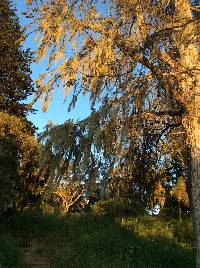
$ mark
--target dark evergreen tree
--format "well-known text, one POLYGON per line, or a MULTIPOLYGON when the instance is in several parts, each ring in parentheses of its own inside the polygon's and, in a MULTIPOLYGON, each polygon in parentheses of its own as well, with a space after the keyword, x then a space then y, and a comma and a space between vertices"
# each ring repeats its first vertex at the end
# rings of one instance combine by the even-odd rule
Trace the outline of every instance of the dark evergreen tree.
POLYGON ((7 113, 25 117, 29 111, 27 106, 24 102, 34 91, 34 89, 31 77, 30 78, 31 72, 30 66, 31 60, 31 54, 30 50, 24 50, 22 46, 22 42, 24 38, 23 30, 21 30, 18 18, 15 13, 15 11, 11 4, 10 0, 1 0, 0 3, 0 111, 7 112, 7 113))
POLYGON ((18 18, 10 0, 0 0, 0 214, 5 213, 9 210, 15 211, 22 209, 35 200, 39 193, 39 187, 41 187, 38 164, 39 152, 39 146, 34 136, 35 129, 31 122, 27 120, 27 114, 34 111, 26 103, 28 97, 34 93, 34 87, 32 82, 30 65, 32 60, 32 54, 29 50, 24 50, 22 46, 25 37, 23 31, 20 26, 18 18))

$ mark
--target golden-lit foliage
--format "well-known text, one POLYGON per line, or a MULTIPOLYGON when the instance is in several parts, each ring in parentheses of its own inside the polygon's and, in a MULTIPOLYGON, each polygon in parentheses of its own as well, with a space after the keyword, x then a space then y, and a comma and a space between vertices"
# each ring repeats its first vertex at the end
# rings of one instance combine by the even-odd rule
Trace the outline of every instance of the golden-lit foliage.
POLYGON ((177 182, 176 184, 171 191, 170 194, 176 198, 178 202, 179 202, 186 206, 189 206, 189 200, 188 195, 186 191, 186 183, 184 178, 182 177, 180 177, 177 182))
POLYGON ((30 5, 31 3, 32 5, 32 0, 26 0, 26 3, 30 5))
POLYGON ((19 143, 21 152, 22 153, 21 157, 23 160, 24 164, 30 160, 30 156, 32 153, 35 158, 38 155, 34 153, 37 152, 39 148, 39 146, 35 138, 32 134, 32 131, 29 124, 25 119, 17 117, 13 115, 10 115, 6 113, 2 112, 0 112, 0 129, 1 129, 0 133, 0 137, 1 139, 6 137, 9 135, 15 136, 19 143))
MULTIPOLYGON (((181 39, 181 26, 188 23, 192 25, 198 32, 198 25, 196 20, 191 18, 189 14, 183 18, 177 15, 175 10, 180 8, 178 2, 175 7, 170 1, 155 2, 149 1, 139 1, 135 0, 131 1, 65 1, 56 0, 54 1, 44 1, 30 9, 30 13, 33 17, 30 27, 37 33, 36 40, 38 40, 37 56, 36 61, 47 56, 49 59, 47 73, 40 76, 38 80, 38 94, 45 97, 44 106, 44 110, 46 110, 51 94, 58 86, 62 86, 67 95, 72 88, 75 89, 75 96, 79 91, 78 86, 82 88, 84 92, 90 91, 93 100, 102 93, 102 90, 108 87, 115 87, 117 91, 122 91, 129 92, 134 90, 139 102, 142 95, 144 99, 146 89, 142 91, 143 85, 150 88, 156 83, 155 79, 162 79, 167 91, 172 91, 172 84, 176 81, 181 79, 178 75, 178 66, 177 57, 173 46, 178 46, 177 41, 173 41, 171 32, 175 31, 176 36, 180 37, 179 42, 185 41, 181 39), (153 62, 154 61, 161 65, 159 70, 153 62), (136 74, 142 65, 138 78, 136 74), (139 77, 143 78, 139 83, 139 77), (170 84, 167 78, 170 77, 170 84)), ((180 100, 179 88, 177 87, 173 94, 180 100)), ((75 97, 71 102, 76 102, 75 97)))
POLYGON ((165 203, 166 196, 165 192, 165 188, 160 181, 156 183, 155 188, 153 194, 152 192, 151 201, 153 206, 158 205, 161 207, 159 208, 163 208, 165 203))
MULTIPOLYGON (((103 150, 105 155, 110 159, 110 163, 121 161, 121 155, 128 155, 127 159, 132 160, 134 154, 131 150, 130 146, 140 147, 140 143, 146 143, 146 147, 150 147, 151 154, 159 152, 159 158, 162 154, 167 155, 167 150, 171 150, 171 154, 176 154, 180 147, 175 145, 180 132, 184 132, 181 117, 185 108, 185 99, 181 99, 181 84, 179 57, 179 45, 174 38, 175 34, 177 38, 181 36, 181 27, 186 23, 193 25, 195 34, 199 33, 196 17, 192 18, 188 14, 185 18, 176 15, 176 9, 180 8, 177 0, 177 7, 168 1, 157 2, 147 1, 44 1, 30 7, 29 12, 33 17, 30 27, 36 34, 38 45, 36 61, 46 56, 50 60, 47 69, 47 73, 40 76, 38 80, 38 94, 44 101, 42 107, 46 110, 54 90, 60 86, 65 90, 66 96, 73 88, 73 96, 69 108, 73 108, 80 92, 90 92, 92 107, 97 102, 102 103, 98 112, 92 114, 88 120, 90 137, 86 141, 88 151, 92 148, 91 145, 93 141, 98 152, 103 150), (177 127, 177 131, 172 130, 177 127)), ((188 72, 186 67, 181 72, 188 72)), ((180 137, 185 138, 184 133, 180 137)))
POLYGON ((73 208, 74 205, 80 206, 82 206, 82 208, 83 210, 85 205, 86 205, 82 199, 85 191, 84 187, 82 186, 78 183, 68 183, 67 185, 61 184, 55 188, 52 192, 52 198, 55 205, 57 202, 62 205, 61 206, 60 208, 62 213, 66 214, 69 210, 73 208))
MULTIPOLYGON (((104 126, 103 132, 96 127, 90 129, 95 131, 97 149, 103 147, 108 154, 112 151, 119 155, 124 144, 122 140, 135 135, 142 135, 149 130, 154 140, 154 146, 163 146, 165 137, 174 127, 180 127, 177 132, 184 131, 181 127, 182 122, 181 117, 185 108, 185 99, 181 100, 181 89, 180 74, 177 70, 179 64, 178 43, 172 35, 181 36, 181 26, 188 23, 194 27, 194 33, 198 34, 198 26, 196 18, 177 16, 176 11, 179 7, 179 0, 176 7, 169 1, 156 2, 148 1, 67 1, 44 1, 30 6, 29 13, 33 17, 30 27, 37 35, 38 45, 36 52, 38 60, 46 56, 49 60, 46 74, 42 74, 38 80, 38 95, 44 100, 42 109, 46 110, 52 94, 56 88, 61 87, 65 90, 66 96, 73 88, 73 96, 69 108, 73 108, 80 92, 90 92, 92 106, 99 101, 102 105, 100 112, 90 117, 91 124, 104 126)), ((187 72, 187 65, 185 70, 182 72, 187 72)), ((173 138, 177 139, 175 134, 173 138)))
MULTIPOLYGON (((108 183, 108 188, 110 192, 110 196, 115 199, 119 201, 120 200, 124 201, 130 199, 130 198, 133 193, 131 190, 133 186, 134 182, 133 176, 131 176, 130 171, 128 174, 127 170, 123 170, 119 167, 113 169, 111 177, 108 183)), ((133 197, 132 195, 132 199, 133 199, 133 197)))
MULTIPOLYGON (((72 0, 43 1, 39 4, 30 6, 29 13, 33 18, 30 27, 38 36, 37 61, 46 56, 50 59, 46 74, 42 74, 38 80, 38 88, 37 95, 44 99, 43 106, 46 111, 54 90, 61 86, 65 91, 66 95, 73 89, 73 95, 69 109, 74 106, 80 92, 84 94, 88 92, 90 96, 92 108, 97 108, 98 112, 92 114, 90 118, 91 122, 88 133, 87 149, 92 151, 91 139, 98 137, 97 147, 102 148, 107 159, 106 165, 111 167, 109 171, 111 173, 114 166, 120 166, 121 174, 126 170, 134 179, 135 188, 148 195, 155 184, 152 174, 159 166, 175 152, 167 152, 167 143, 175 150, 174 140, 184 137, 185 141, 185 148, 191 148, 191 154, 192 164, 191 175, 193 187, 193 203, 195 208, 196 226, 196 231, 198 238, 198 256, 200 256, 200 241, 199 226, 200 222, 199 153, 200 144, 199 117, 200 74, 198 37, 200 31, 199 10, 192 7, 194 1, 184 0, 169 1, 133 0, 106 0, 102 1, 72 0), (138 177, 142 178, 136 183, 138 177)), ((163 191, 157 184, 158 192, 163 191)), ((198 257, 198 268, 200 265, 200 257, 198 257)))
MULTIPOLYGON (((75 126, 67 124, 63 127, 51 129, 45 133, 47 140, 46 149, 52 152, 56 149, 59 157, 53 160, 53 167, 58 173, 63 174, 64 168, 68 168, 71 160, 80 168, 82 159, 85 166, 89 163, 93 163, 94 154, 92 150, 94 145, 97 154, 102 155, 108 160, 106 173, 110 178, 114 164, 121 168, 121 178, 146 178, 147 183, 142 182, 142 187, 154 188, 149 181, 155 184, 152 174, 162 161, 155 159, 168 158, 177 153, 182 157, 184 148, 177 146, 179 138, 185 138, 182 126, 182 117, 187 100, 181 92, 182 88, 182 73, 186 77, 191 66, 181 66, 180 58, 183 54, 181 47, 186 47, 187 45, 181 36, 184 25, 191 25, 194 35, 193 43, 195 47, 198 30, 198 21, 195 14, 189 12, 182 17, 183 9, 188 7, 186 0, 182 8, 179 1, 173 4, 169 1, 156 2, 131 0, 127 1, 89 1, 85 0, 75 1, 55 1, 32 2, 27 12, 33 19, 29 26, 36 34, 35 41, 39 43, 36 52, 36 61, 46 57, 48 58, 47 72, 39 77, 37 82, 38 94, 43 101, 43 109, 46 110, 54 90, 61 86, 65 91, 66 97, 73 88, 73 95, 69 109, 74 108, 79 92, 90 92, 91 104, 94 108, 96 102, 100 102, 101 106, 97 112, 93 112, 87 120, 75 126), (62 147, 67 150, 69 158, 63 162, 62 147), (79 144, 78 146, 71 146, 72 142, 79 144), (167 155, 170 149, 171 156, 167 155), (122 163, 126 165, 122 169, 122 163), (80 152, 84 155, 83 159, 80 152)), ((58 179, 61 175, 55 175, 58 179)))

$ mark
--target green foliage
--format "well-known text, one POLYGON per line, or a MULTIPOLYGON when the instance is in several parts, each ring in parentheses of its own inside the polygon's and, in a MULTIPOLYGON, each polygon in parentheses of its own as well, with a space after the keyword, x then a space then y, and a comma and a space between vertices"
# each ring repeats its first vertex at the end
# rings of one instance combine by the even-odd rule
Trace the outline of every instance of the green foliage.
MULTIPOLYGON (((76 122, 69 120, 63 124, 58 126, 50 124, 46 125, 46 130, 40 136, 40 140, 42 144, 42 153, 41 160, 42 164, 48 166, 50 171, 50 185, 59 184, 61 180, 65 180, 69 182, 72 180, 77 180, 85 185, 86 189, 86 195, 93 194, 97 187, 97 181, 102 192, 102 196, 106 195, 110 198, 119 199, 126 203, 128 199, 133 206, 139 208, 147 206, 148 201, 154 188, 154 185, 158 179, 160 162, 159 161, 160 155, 154 152, 154 141, 148 133, 143 136, 143 142, 141 142, 141 136, 133 135, 131 131, 134 129, 133 123, 131 118, 126 118, 126 129, 130 123, 130 129, 122 130, 124 126, 120 126, 116 123, 122 119, 121 108, 106 104, 98 111, 94 111, 89 117, 84 120, 76 122), (128 130, 128 133, 123 133, 123 138, 120 132, 128 130), (115 138, 120 136, 121 140, 115 138)), ((124 109, 124 113, 130 113, 130 107, 127 105, 124 109)))
POLYGON ((13 210, 21 209, 31 202, 30 197, 32 198, 32 193, 38 189, 38 179, 35 174, 39 155, 39 147, 34 137, 35 129, 32 124, 26 119, 27 113, 34 111, 25 103, 28 97, 34 93, 34 89, 31 77, 31 71, 30 66, 32 59, 30 51, 24 51, 22 45, 24 39, 24 33, 21 28, 13 7, 10 0, 0 0, 0 23, 1 27, 0 36, 0 150, 0 194, 1 198, 0 207, 0 213, 5 212, 8 208, 13 210))
POLYGON ((16 190, 19 185, 19 172, 18 174, 19 166, 19 147, 17 143, 16 138, 10 134, 3 138, 0 137, 0 205, 0 214, 8 209, 13 207, 15 203, 16 195, 16 190))
POLYGON ((184 178, 182 177, 180 177, 177 182, 176 184, 171 191, 171 195, 175 197, 179 203, 181 203, 185 205, 185 206, 189 206, 189 200, 188 195, 186 191, 186 183, 184 178))
POLYGON ((173 222, 172 227, 173 225, 173 230, 174 236, 178 242, 185 244, 189 243, 193 245, 194 245, 195 241, 193 230, 192 222, 190 218, 185 218, 183 222, 181 223, 177 220, 171 221, 173 222))
POLYGON ((143 216, 132 217, 127 218, 123 217, 121 220, 121 225, 130 230, 134 231, 134 233, 141 237, 145 237, 151 240, 156 238, 174 240, 179 243, 182 243, 186 245, 186 244, 191 246, 194 245, 194 235, 193 230, 192 223, 190 218, 185 218, 181 224, 178 220, 169 220, 156 216, 145 215, 143 216))
POLYGON ((91 208, 91 212, 96 215, 106 216, 117 217, 128 216, 132 215, 136 215, 144 211, 145 210, 142 211, 142 207, 140 210, 138 207, 134 207, 134 204, 131 204, 125 201, 120 201, 109 199, 105 200, 101 200, 96 202, 91 208))
POLYGON ((20 27, 18 19, 12 6, 10 0, 0 0, 0 23, 1 27, 0 36, 0 111, 2 111, 19 116, 26 116, 30 110, 24 102, 34 91, 34 89, 30 75, 31 73, 30 67, 31 59, 31 55, 30 50, 24 51, 22 47, 22 43, 24 39, 24 34, 20 27))
POLYGON ((178 202, 176 198, 170 195, 168 195, 164 207, 161 209, 159 214, 162 218, 169 219, 175 219, 179 218, 179 209, 181 208, 182 217, 185 218, 190 217, 191 214, 190 209, 188 206, 178 202))
POLYGON ((43 185, 42 182, 43 178, 38 172, 39 146, 34 137, 30 128, 30 126, 26 120, 22 118, 2 112, 0 112, 0 144, 1 148, 0 155, 1 160, 0 165, 0 187, 1 197, 4 201, 0 202, 0 210, 1 212, 6 210, 6 208, 18 209, 22 209, 27 206, 28 203, 31 203, 31 198, 38 195, 43 185))
POLYGON ((158 237, 162 239, 168 239, 170 240, 174 238, 173 231, 173 227, 172 227, 170 222, 165 222, 161 220, 158 218, 147 216, 140 216, 136 218, 122 218, 121 223, 126 228, 133 231, 136 234, 141 237, 143 237, 147 238, 151 240, 152 239, 158 238, 158 237))

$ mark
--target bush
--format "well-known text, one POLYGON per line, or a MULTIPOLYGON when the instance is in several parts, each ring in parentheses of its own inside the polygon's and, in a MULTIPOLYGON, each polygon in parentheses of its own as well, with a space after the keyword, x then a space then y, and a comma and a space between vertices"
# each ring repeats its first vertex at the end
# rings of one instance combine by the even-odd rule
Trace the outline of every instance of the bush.
POLYGON ((174 236, 172 223, 171 222, 167 222, 162 220, 157 217, 148 215, 143 215, 145 216, 131 217, 128 218, 124 217, 121 220, 121 225, 125 228, 132 231, 140 237, 149 238, 156 238, 172 240, 174 236))
POLYGON ((126 216, 130 216, 137 215, 139 211, 137 210, 139 209, 135 208, 133 204, 127 202, 112 200, 114 199, 109 199, 105 200, 101 200, 97 202, 93 205, 91 206, 91 210, 93 214, 98 215, 105 216, 103 215, 114 217, 126 216))
POLYGON ((192 223, 191 219, 184 219, 182 223, 181 224, 178 220, 174 220, 173 222, 173 226, 174 230, 173 229, 174 234, 174 238, 179 242, 184 243, 189 243, 194 245, 194 241, 195 241, 193 229, 192 223))

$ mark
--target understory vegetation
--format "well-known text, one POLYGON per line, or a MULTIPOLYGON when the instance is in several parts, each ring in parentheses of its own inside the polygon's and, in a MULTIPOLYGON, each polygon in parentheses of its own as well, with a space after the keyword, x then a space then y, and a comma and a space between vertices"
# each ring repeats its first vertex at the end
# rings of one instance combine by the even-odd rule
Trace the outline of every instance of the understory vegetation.
POLYGON ((161 267, 178 268, 191 268, 195 267, 195 260, 192 227, 191 221, 188 219, 181 224, 176 220, 167 221, 156 216, 144 215, 139 216, 119 217, 115 218, 91 213, 85 214, 66 216, 62 217, 54 214, 44 214, 41 212, 27 212, 22 215, 17 215, 1 219, 0 238, 0 262, 2 268, 23 267, 23 258, 21 248, 26 246, 31 240, 38 240, 40 247, 37 254, 48 257, 53 267, 60 268, 74 268, 76 267, 91 268, 95 267, 100 268, 113 268, 117 267, 122 268, 130 267, 145 268, 161 267))

